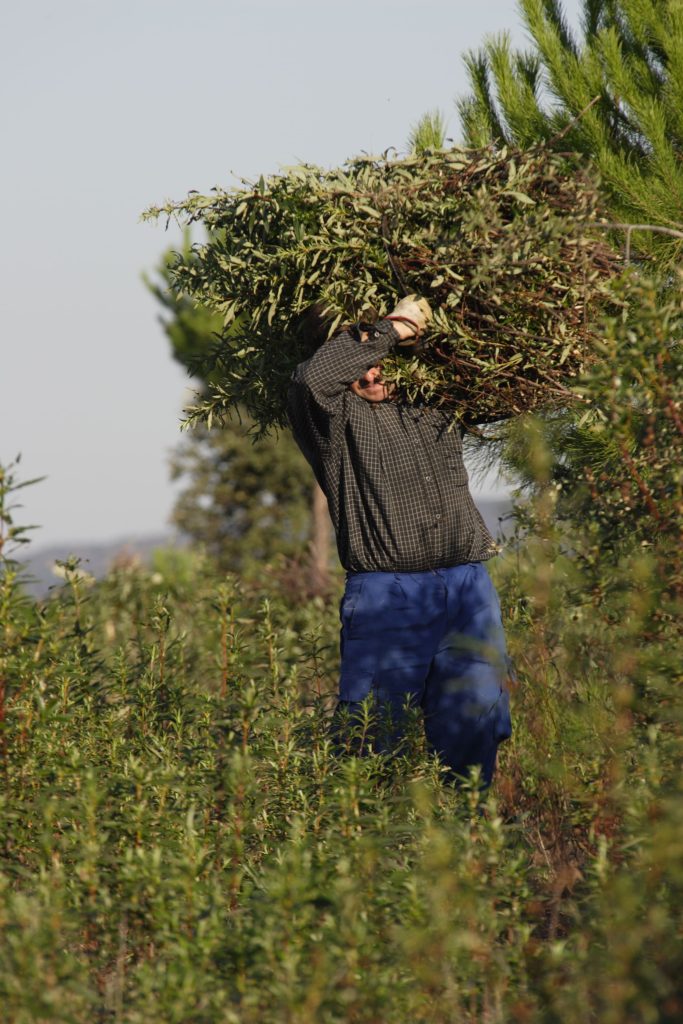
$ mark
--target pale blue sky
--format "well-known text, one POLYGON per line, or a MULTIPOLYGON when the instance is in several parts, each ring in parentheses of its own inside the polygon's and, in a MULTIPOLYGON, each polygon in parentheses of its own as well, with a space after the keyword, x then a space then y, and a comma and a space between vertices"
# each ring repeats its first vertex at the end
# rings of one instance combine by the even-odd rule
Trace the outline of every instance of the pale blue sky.
MULTIPOLYGON (((487 0, 478 4, 456 0, 348 0, 343 4, 309 0, 191 0, 26 0, 4 5, 0 18, 0 94, 2 157, 0 284, 1 365, 0 380, 0 462, 22 453, 23 476, 47 475, 47 481, 23 492, 22 521, 40 524, 35 543, 80 543, 163 531, 174 498, 168 478, 168 454, 175 444, 189 380, 170 358, 153 301, 141 283, 141 273, 154 267, 162 250, 178 236, 138 220, 142 210, 152 203, 231 182, 231 173, 253 177, 301 159, 331 166, 358 152, 404 146, 409 129, 424 111, 438 106, 449 119, 449 135, 459 138, 454 99, 467 90, 461 55, 489 33, 509 28, 516 43, 525 42, 514 0, 487 0)), ((580 0, 565 5, 573 22, 580 0)))

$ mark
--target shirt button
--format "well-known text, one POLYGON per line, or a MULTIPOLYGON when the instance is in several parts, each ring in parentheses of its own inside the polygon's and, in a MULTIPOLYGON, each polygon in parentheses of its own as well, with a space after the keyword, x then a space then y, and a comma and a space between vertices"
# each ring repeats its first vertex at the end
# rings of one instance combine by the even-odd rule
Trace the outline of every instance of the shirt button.
POLYGON ((424 480, 428 482, 431 481, 431 476, 429 475, 425 475, 425 476, 424 480))
POLYGON ((442 518, 441 514, 436 514, 436 519, 439 520, 442 518))

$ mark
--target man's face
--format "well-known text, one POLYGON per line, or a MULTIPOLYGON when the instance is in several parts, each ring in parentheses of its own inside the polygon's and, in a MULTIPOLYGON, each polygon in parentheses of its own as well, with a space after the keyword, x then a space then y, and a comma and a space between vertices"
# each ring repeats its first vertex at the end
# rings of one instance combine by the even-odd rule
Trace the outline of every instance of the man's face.
POLYGON ((385 400, 390 393, 391 388, 382 381, 382 371, 380 366, 370 367, 358 380, 351 383, 350 387, 356 395, 368 401, 375 402, 380 402, 385 400))

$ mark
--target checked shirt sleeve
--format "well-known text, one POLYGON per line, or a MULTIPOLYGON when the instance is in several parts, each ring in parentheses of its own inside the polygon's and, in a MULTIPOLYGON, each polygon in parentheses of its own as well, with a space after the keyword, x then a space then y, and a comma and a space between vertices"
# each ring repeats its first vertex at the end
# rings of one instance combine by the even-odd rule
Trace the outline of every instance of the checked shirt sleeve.
POLYGON ((343 330, 321 345, 312 357, 298 365, 293 375, 288 395, 288 414, 296 440, 320 480, 322 471, 321 460, 330 454, 334 435, 339 436, 345 408, 350 394, 349 385, 386 357, 400 337, 390 321, 381 321, 369 328, 367 341, 362 341, 358 329, 343 330))
POLYGON ((386 357, 400 337, 390 321, 381 321, 368 329, 368 341, 361 341, 358 330, 344 330, 326 342, 307 360, 298 366, 293 377, 293 384, 303 386, 318 405, 332 415, 337 411, 350 384, 386 357))

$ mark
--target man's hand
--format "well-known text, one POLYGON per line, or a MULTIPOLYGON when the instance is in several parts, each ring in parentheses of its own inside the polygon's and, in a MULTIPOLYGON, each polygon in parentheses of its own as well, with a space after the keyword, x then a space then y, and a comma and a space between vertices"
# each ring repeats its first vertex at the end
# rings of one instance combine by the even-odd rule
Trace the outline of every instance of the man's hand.
POLYGON ((405 323, 397 319, 393 324, 403 340, 407 340, 416 337, 416 331, 412 324, 417 326, 417 334, 421 335, 432 317, 432 311, 426 299, 420 298, 413 294, 407 296, 400 300, 396 307, 389 316, 398 318, 403 317, 413 323, 405 323))

